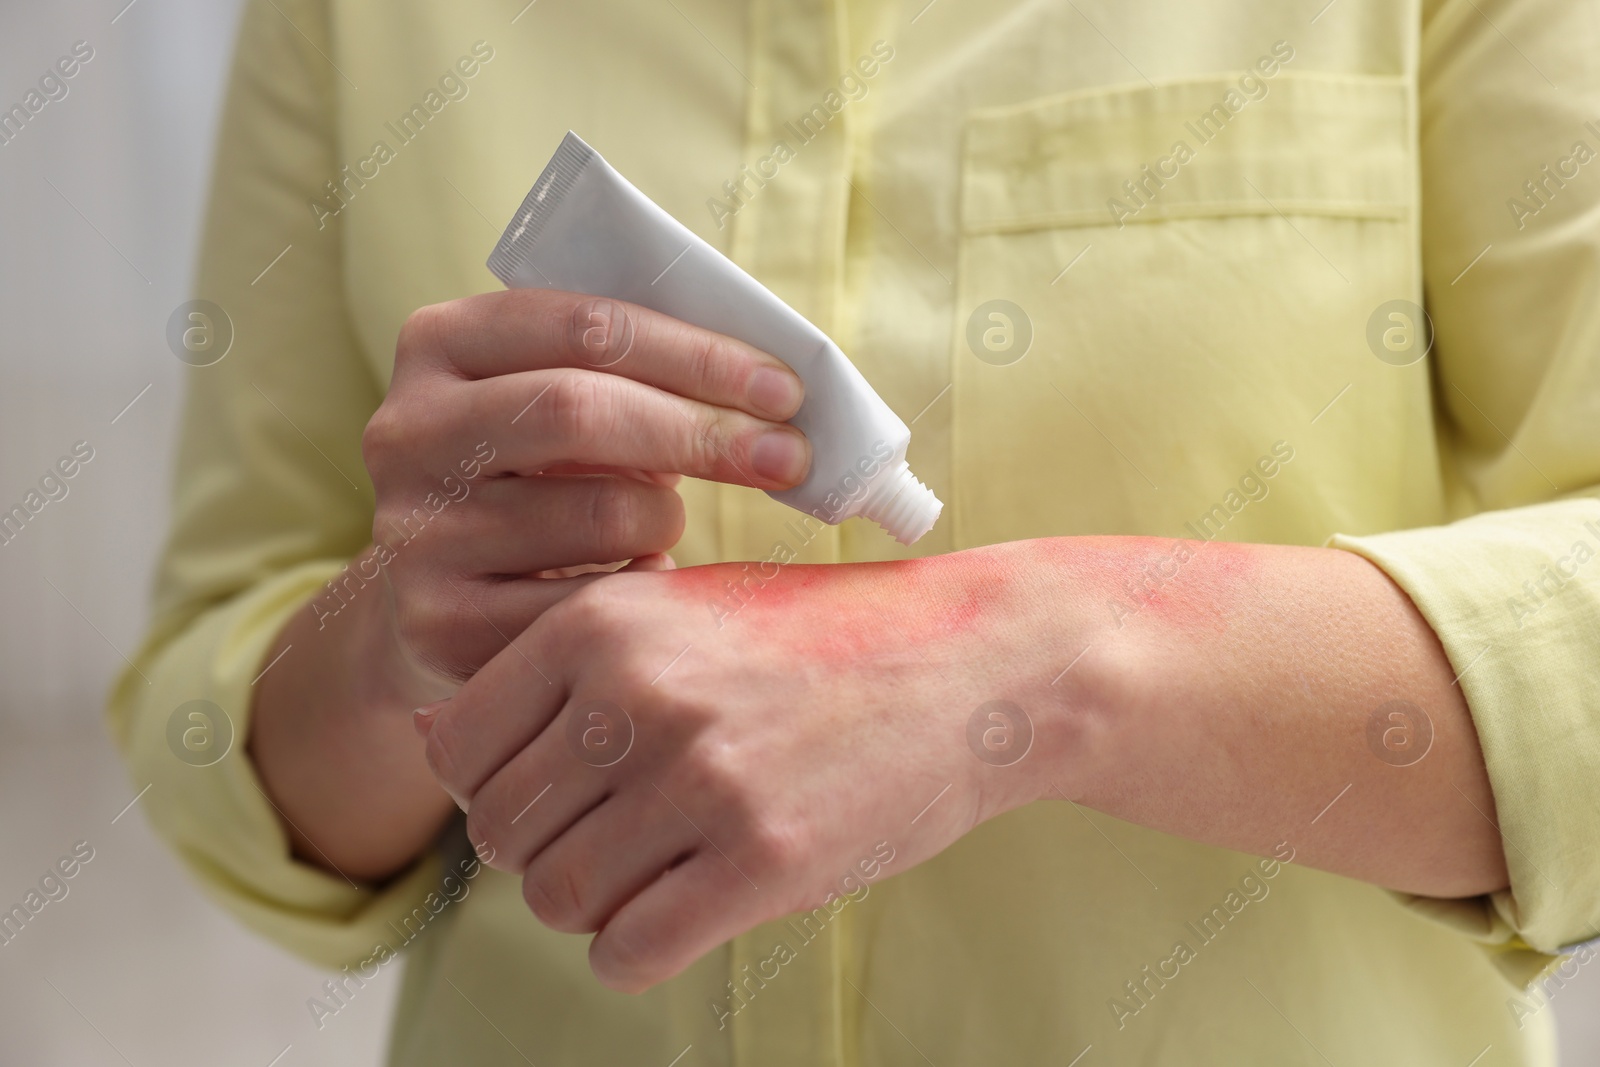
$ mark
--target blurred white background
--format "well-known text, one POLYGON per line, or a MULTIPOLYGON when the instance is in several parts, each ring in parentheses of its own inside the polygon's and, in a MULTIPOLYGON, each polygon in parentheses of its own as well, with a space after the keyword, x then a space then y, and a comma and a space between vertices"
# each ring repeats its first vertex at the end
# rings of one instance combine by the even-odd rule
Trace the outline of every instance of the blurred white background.
MULTIPOLYGON (((188 295, 213 133, 239 0, 82 0, 45 4, 0 0, 0 110, 17 103, 78 40, 93 47, 94 57, 0 154, 0 512, 12 506, 80 439, 96 451, 63 500, 50 502, 0 554, 0 911, 17 903, 76 841, 88 841, 95 856, 17 938, 0 946, 0 1063, 42 1066, 128 1065, 358 1066, 379 1063, 397 984, 394 972, 318 1030, 306 1005, 325 976, 244 931, 203 899, 145 825, 130 783, 100 725, 109 679, 142 634, 151 563, 166 521, 170 454, 180 396, 179 364, 165 345, 166 318, 188 295)), ((1600 967, 1589 966, 1554 998, 1567 1064, 1600 1063, 1600 967)))
POLYGON ((79 40, 93 47, 93 57, 0 153, 0 512, 11 507, 80 439, 93 445, 95 457, 0 553, 0 911, 10 909, 77 841, 88 841, 95 856, 12 942, 0 944, 0 1064, 40 1067, 239 1065, 243 1067, 360 1067, 380 1063, 398 978, 391 973, 318 1030, 306 1005, 326 976, 249 933, 203 898, 147 826, 138 804, 116 818, 137 794, 102 728, 102 706, 111 677, 143 633, 153 557, 164 529, 182 367, 164 342, 167 316, 188 297, 216 121, 239 8, 238 0, 123 0, 34 3, 0 0, 0 110, 9 109, 79 40))

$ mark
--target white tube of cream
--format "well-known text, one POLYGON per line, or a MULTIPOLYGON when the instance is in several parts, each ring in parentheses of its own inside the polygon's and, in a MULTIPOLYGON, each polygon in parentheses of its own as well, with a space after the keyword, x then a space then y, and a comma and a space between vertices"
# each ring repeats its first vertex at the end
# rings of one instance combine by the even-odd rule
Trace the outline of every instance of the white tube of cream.
POLYGON ((903 544, 912 544, 932 528, 943 505, 912 473, 905 459, 910 429, 881 399, 839 348, 818 328, 640 192, 582 140, 569 131, 487 260, 489 268, 509 287, 554 289, 627 301, 742 341, 785 361, 805 383, 805 400, 791 421, 812 442, 813 460, 807 479, 793 488, 768 494, 775 499, 832 525, 857 515, 873 520, 903 544))

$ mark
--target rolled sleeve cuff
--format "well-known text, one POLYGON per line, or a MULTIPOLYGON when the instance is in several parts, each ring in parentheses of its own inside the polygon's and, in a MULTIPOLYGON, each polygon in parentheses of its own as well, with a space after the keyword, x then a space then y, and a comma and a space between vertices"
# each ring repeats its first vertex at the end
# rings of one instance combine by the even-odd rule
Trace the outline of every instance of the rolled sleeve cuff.
POLYGON ((110 726, 139 789, 146 789, 142 809, 210 896, 259 933, 312 961, 336 969, 370 956, 376 943, 393 941, 393 930, 440 881, 442 864, 432 853, 381 888, 364 886, 296 860, 279 818, 242 747, 249 733, 252 692, 272 643, 286 621, 343 566, 343 560, 303 564, 201 614, 175 631, 154 633, 116 684, 109 709, 110 726))
POLYGON ((1396 894, 1405 904, 1482 942, 1506 976, 1525 984, 1547 969, 1553 958, 1600 934, 1600 728, 1600 688, 1594 685, 1594 665, 1600 661, 1600 502, 1587 497, 1483 514, 1446 526, 1362 536, 1334 535, 1327 545, 1359 554, 1381 568, 1409 596, 1440 639, 1470 709, 1486 763, 1510 876, 1510 889, 1470 900, 1445 900, 1396 894))

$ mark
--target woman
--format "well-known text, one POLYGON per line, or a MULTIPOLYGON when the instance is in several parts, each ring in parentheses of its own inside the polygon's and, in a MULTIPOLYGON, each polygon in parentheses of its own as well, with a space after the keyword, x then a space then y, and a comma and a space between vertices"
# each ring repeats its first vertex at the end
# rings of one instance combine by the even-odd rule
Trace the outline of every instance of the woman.
POLYGON ((1593 8, 1545 1, 1486 11, 1470 1, 1309 5, 760 3, 355 5, 336 0, 249 5, 222 131, 199 288, 232 319, 232 350, 193 375, 157 623, 111 713, 156 823, 220 900, 268 937, 342 972, 305 1008, 319 1029, 408 952, 391 1063, 1553 1063, 1552 1023, 1533 982, 1597 929, 1600 726, 1590 676, 1600 605, 1584 567, 1600 547, 1596 273, 1600 88, 1583 46, 1593 8), (499 230, 567 128, 837 340, 913 430, 912 465, 948 505, 940 523, 908 552, 865 523, 820 528, 762 495, 804 475, 810 446, 784 422, 802 399, 796 379, 767 355, 639 309, 562 292, 500 292, 482 263, 499 230), (173 758, 173 709, 210 700, 239 740, 215 763, 173 758))

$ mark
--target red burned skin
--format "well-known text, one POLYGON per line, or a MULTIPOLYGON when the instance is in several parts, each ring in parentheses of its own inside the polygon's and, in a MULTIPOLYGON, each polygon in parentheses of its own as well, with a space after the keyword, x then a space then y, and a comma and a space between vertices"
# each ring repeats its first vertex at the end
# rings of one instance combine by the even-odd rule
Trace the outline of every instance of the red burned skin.
POLYGON ((1202 629, 1225 633, 1234 607, 1248 593, 1243 587, 1254 578, 1259 566, 1258 554, 1253 546, 1241 543, 1184 541, 1168 543, 1136 570, 1136 583, 1144 583, 1148 590, 1139 610, 1178 629, 1202 629), (1192 556, 1174 569, 1169 560, 1176 545, 1182 545, 1192 556))
POLYGON ((1042 539, 1029 543, 1039 571, 1058 582, 1075 584, 1088 603, 1104 602, 1105 618, 1115 629, 1157 619, 1180 632, 1190 630, 1226 631, 1236 605, 1257 599, 1245 586, 1256 579, 1260 555, 1252 544, 1151 537, 1116 536, 1042 539))
POLYGON ((922 632, 929 636, 949 636, 972 631, 986 614, 1001 609, 1006 597, 1006 585, 1021 580, 1037 580, 1039 576, 1018 572, 1024 568, 1023 561, 1013 555, 979 550, 938 558, 916 559, 883 564, 893 583, 914 596, 920 595, 931 600, 928 611, 922 613, 922 632))
POLYGON ((851 658, 892 638, 890 649, 976 632, 999 611, 1016 611, 1018 586, 1040 597, 1070 602, 1067 593, 1088 594, 1080 602, 1106 604, 1106 621, 1118 627, 1157 620, 1177 630, 1226 631, 1236 606, 1253 598, 1247 587, 1259 571, 1258 551, 1250 544, 1142 537, 1079 537, 1042 539, 903 561, 812 565, 750 562, 690 568, 665 574, 677 594, 705 602, 708 628, 778 634, 803 658, 851 658))
POLYGON ((1003 591, 995 584, 1006 580, 1007 563, 976 553, 900 561, 826 565, 722 564, 670 572, 673 585, 682 595, 707 601, 707 623, 735 633, 742 627, 766 632, 786 631, 783 638, 802 658, 848 658, 883 644, 887 635, 893 648, 972 631, 986 611, 999 605, 1003 591))

